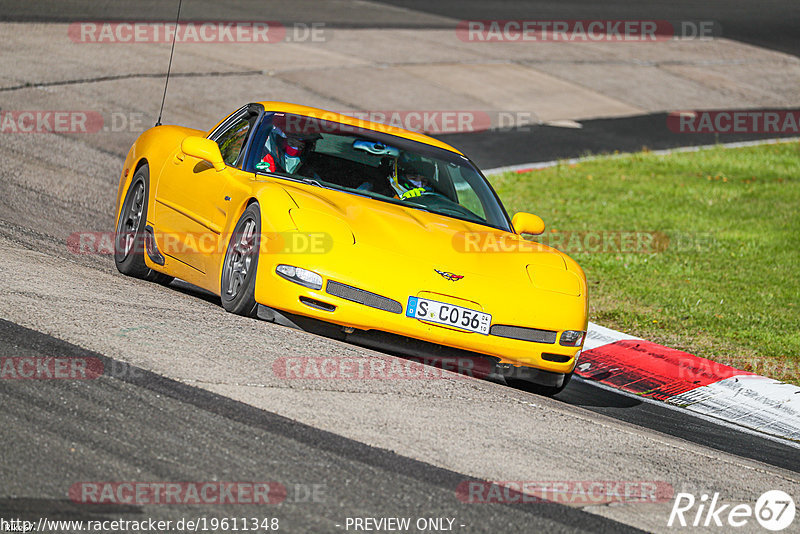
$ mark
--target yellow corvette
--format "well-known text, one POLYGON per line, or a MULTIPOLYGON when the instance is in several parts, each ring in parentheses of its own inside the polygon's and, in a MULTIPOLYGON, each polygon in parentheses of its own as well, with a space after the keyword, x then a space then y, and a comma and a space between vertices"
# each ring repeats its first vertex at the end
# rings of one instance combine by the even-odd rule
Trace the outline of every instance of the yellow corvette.
POLYGON ((587 285, 582 269, 564 253, 520 237, 544 232, 544 222, 533 214, 517 213, 511 221, 493 189, 472 162, 455 148, 428 136, 309 107, 277 102, 260 102, 241 107, 208 132, 173 126, 157 126, 141 134, 127 155, 118 187, 115 264, 123 274, 167 284, 174 276, 219 295, 226 311, 317 331, 359 343, 419 357, 436 356, 477 358, 491 363, 490 375, 524 378, 543 394, 558 394, 570 379, 583 345, 587 323, 587 285))

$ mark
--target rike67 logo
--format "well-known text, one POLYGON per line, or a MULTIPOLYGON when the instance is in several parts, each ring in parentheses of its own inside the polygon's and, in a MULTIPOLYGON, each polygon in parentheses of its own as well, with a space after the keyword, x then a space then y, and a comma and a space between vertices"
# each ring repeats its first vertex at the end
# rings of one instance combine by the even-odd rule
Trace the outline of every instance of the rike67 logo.
POLYGON ((711 496, 703 493, 698 500, 692 493, 678 493, 667 523, 667 527, 732 527, 736 528, 748 525, 753 518, 764 528, 770 531, 781 531, 792 525, 796 512, 795 503, 791 496, 785 492, 778 490, 771 490, 762 494, 757 500, 754 506, 748 503, 732 504, 719 504, 719 493, 715 493, 711 496))

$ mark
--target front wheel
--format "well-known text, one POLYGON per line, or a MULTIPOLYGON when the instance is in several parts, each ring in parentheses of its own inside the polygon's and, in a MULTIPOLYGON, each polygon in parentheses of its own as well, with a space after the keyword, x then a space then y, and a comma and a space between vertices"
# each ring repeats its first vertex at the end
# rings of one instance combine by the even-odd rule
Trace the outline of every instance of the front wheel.
POLYGON ((226 253, 222 268, 221 285, 220 293, 222 304, 226 311, 240 315, 254 317, 257 310, 257 304, 255 300, 255 283, 258 264, 261 224, 259 204, 255 203, 247 207, 234 228, 226 253))
POLYGON ((145 231, 149 190, 149 167, 145 164, 136 171, 123 201, 116 230, 114 258, 116 267, 120 273, 130 276, 166 285, 172 281, 173 277, 167 275, 151 269, 147 266, 144 259, 145 249, 145 231))
POLYGON ((574 374, 574 371, 565 375, 562 384, 559 386, 545 386, 534 383, 528 380, 516 378, 506 378, 506 381, 509 386, 520 389, 543 396, 551 397, 560 393, 566 388, 574 374))

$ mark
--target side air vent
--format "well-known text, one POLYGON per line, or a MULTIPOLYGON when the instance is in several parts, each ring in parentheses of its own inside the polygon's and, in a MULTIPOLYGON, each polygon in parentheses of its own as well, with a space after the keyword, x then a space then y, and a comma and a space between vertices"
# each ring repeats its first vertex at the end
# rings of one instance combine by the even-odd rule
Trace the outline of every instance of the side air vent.
POLYGON ((490 335, 501 337, 533 342, 553 344, 556 340, 557 332, 530 328, 506 325, 493 325, 490 329, 490 335))
POLYGON ((374 308, 398 314, 402 313, 403 309, 401 303, 383 296, 379 295, 337 282, 329 280, 326 286, 326 292, 337 297, 374 308))
POLYGON ((161 266, 165 265, 165 259, 157 247, 152 226, 146 224, 145 229, 145 234, 144 238, 145 244, 145 248, 149 258, 156 264, 161 266))

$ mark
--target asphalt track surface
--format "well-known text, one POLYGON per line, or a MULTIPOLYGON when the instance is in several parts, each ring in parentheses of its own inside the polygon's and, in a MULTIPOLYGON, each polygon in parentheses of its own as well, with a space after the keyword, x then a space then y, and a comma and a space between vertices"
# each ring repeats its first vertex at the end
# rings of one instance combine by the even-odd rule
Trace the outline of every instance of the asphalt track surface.
MULTIPOLYGON (((242 509, 120 506, 90 507, 78 505, 62 497, 72 482, 108 479, 111 472, 117 480, 275 480, 291 488, 323 483, 326 497, 316 502, 286 502, 273 510, 291 532, 335 532, 347 516, 457 517, 464 531, 626 532, 634 529, 598 515, 554 504, 468 506, 455 499, 454 488, 470 476, 364 444, 139 368, 127 378, 102 377, 87 381, 0 381, 2 454, 0 510, 23 518, 82 519, 240 515, 242 509)), ((797 28, 792 23, 796 2, 727 2, 723 3, 653 2, 610 4, 567 2, 549 3, 503 2, 487 7, 485 2, 383 2, 431 14, 428 20, 399 11, 388 17, 381 10, 369 11, 366 21, 341 14, 349 6, 320 7, 319 16, 341 26, 409 27, 446 27, 449 22, 435 18, 615 18, 712 19, 720 21, 725 36, 799 55, 797 28)), ((652 149, 754 138, 671 135, 663 131, 665 116, 656 114, 639 117, 585 121, 582 130, 539 126, 524 130, 445 136, 446 140, 466 150, 483 168, 620 150, 652 149)), ((575 380, 556 401, 669 436, 800 474, 800 461, 797 448, 575 380)), ((174 14, 167 2, 15 2, 0 0, 0 19, 15 21, 54 21, 141 18, 143 10, 154 20, 170 20, 174 14)), ((0 324, 0 353, 18 356, 94 356, 111 365, 110 358, 3 320, 0 324)), ((194 2, 185 18, 240 19, 264 2, 239 2, 233 13, 211 2, 194 2)), ((508 389, 508 393, 536 403, 538 397, 523 390, 508 389)), ((272 18, 285 21, 298 18, 290 9, 272 18)), ((208 298, 196 293, 198 306, 208 298)))
MULTIPOLYGON (((110 472, 118 479, 141 481, 227 481, 278 482, 286 486, 286 500, 280 504, 264 506, 232 505, 78 504, 68 499, 0 497, 0 513, 35 522, 42 516, 52 520, 160 519, 177 521, 183 517, 279 517, 283 532, 341 532, 348 516, 457 518, 456 531, 552 532, 641 532, 634 528, 560 504, 544 503, 474 505, 462 503, 456 496, 455 488, 469 477, 338 436, 136 368, 128 368, 123 378, 104 376, 91 380, 52 380, 43 387, 39 381, 7 380, 0 382, 1 426, 14 429, 14 436, 3 437, 4 494, 36 484, 37 495, 65 494, 65 484, 104 481, 110 472)), ((107 369, 122 363, 0 319, 0 351, 26 357, 99 358, 107 369)))
POLYGON ((517 128, 487 132, 446 134, 438 137, 463 151, 481 168, 485 169, 602 154, 610 154, 616 152, 635 152, 647 149, 658 150, 689 146, 698 146, 786 137, 796 137, 796 134, 777 135, 773 134, 745 134, 673 133, 665 127, 668 115, 664 112, 632 117, 587 120, 580 122, 582 128, 570 128, 542 125, 534 125, 517 128))
MULTIPOLYGON (((482 0, 385 0, 371 3, 334 0, 322 3, 314 2, 312 11, 308 10, 309 1, 281 2, 266 0, 244 0, 222 3, 211 0, 185 0, 183 18, 187 20, 238 20, 259 16, 263 19, 285 22, 307 21, 311 12, 315 20, 336 27, 361 27, 390 28, 394 27, 445 28, 453 27, 458 20, 527 19, 551 20, 582 19, 696 21, 715 21, 721 28, 721 36, 800 56, 800 27, 797 23, 797 3, 792 0, 710 0, 699 2, 692 0, 652 0, 601 2, 590 0, 554 0, 544 1, 506 0, 494 2, 482 0), (389 13, 368 4, 381 4, 403 9, 389 13), (430 14, 433 18, 425 18, 419 14, 430 14)), ((0 21, 13 21, 144 20, 173 20, 177 3, 158 0, 132 0, 124 2, 102 2, 87 0, 43 0, 24 2, 13 0, 0 0, 0 21)))
POLYGON ((725 426, 694 417, 679 410, 671 409, 658 403, 648 402, 607 389, 602 389, 588 381, 578 380, 556 397, 560 401, 640 426, 677 437, 718 450, 753 459, 800 473, 800 461, 797 448, 784 443, 770 440, 751 434, 744 434, 734 427, 725 426))
MULTIPOLYGON (((277 20, 285 24, 308 21, 309 8, 313 8, 313 20, 334 28, 453 28, 459 20, 526 19, 550 20, 599 19, 620 20, 715 21, 719 36, 766 48, 800 56, 800 26, 797 22, 797 2, 792 0, 738 1, 715 0, 706 2, 646 0, 635 2, 597 2, 590 0, 544 1, 506 0, 499 2, 449 0, 433 2, 418 0, 394 0, 364 3, 335 0, 321 4, 305 0, 294 2, 247 0, 224 4, 211 0, 186 0, 182 6, 181 20, 277 20)), ((542 125, 478 132, 447 134, 438 136, 468 154, 482 169, 621 151, 626 152, 648 149, 661 149, 792 136, 769 134, 697 134, 675 133, 666 128, 666 113, 654 113, 636 116, 581 121, 582 129, 542 125)), ((0 0, 0 21, 21 22, 65 22, 91 20, 124 20, 169 21, 174 19, 177 3, 154 0, 137 0, 118 2, 43 0, 28 2, 0 0)))
POLYGON ((591 0, 556 0, 542 1, 508 0, 497 2, 474 0, 449 0, 432 2, 423 0, 388 0, 383 3, 427 13, 467 20, 523 19, 544 20, 577 20, 598 19, 617 20, 716 21, 721 27, 721 35, 728 38, 800 56, 800 28, 797 24, 797 4, 791 0, 770 0, 755 2, 744 0, 710 0, 699 2, 692 0, 655 0, 598 2, 591 0))

